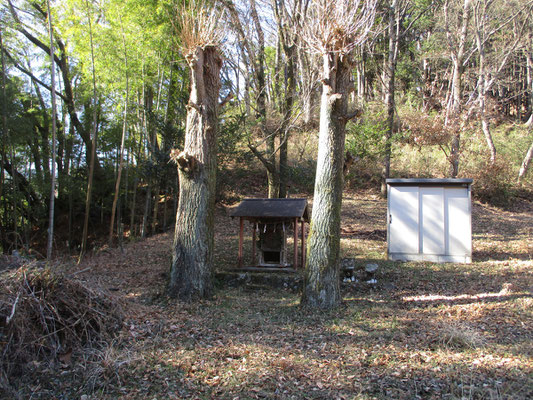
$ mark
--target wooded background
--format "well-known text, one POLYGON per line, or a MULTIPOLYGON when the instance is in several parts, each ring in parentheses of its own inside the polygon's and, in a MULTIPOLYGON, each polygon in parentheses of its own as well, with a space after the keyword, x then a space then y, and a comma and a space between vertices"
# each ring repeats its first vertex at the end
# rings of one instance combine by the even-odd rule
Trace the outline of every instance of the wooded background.
MULTIPOLYGON (((175 163, 169 162, 172 150, 183 150, 190 83, 189 69, 182 51, 181 12, 185 2, 168 0, 36 1, 8 0, 0 8, 2 72, 1 102, 0 245, 3 254, 18 250, 51 257, 52 252, 81 252, 103 243, 121 244, 124 238, 143 237, 172 227, 177 213, 179 184, 175 163), (54 107, 52 89, 58 102, 54 107)), ((345 183, 348 188, 382 187, 385 177, 473 177, 477 199, 507 206, 515 196, 531 196, 532 175, 527 172, 533 153, 533 0, 379 0, 368 33, 350 51, 346 129, 345 183)), ((316 32, 309 29, 311 18, 309 0, 214 1, 223 35, 217 163, 217 201, 232 201, 232 188, 255 176, 269 197, 285 197, 289 191, 311 193, 315 178, 320 98, 323 84, 323 59, 313 46, 316 32)))

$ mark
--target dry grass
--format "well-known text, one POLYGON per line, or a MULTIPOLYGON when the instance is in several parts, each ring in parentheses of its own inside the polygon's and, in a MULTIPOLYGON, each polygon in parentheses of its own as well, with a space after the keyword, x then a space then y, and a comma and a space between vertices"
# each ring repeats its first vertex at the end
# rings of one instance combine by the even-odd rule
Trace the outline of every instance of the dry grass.
MULTIPOLYGON (((98 368, 92 370, 95 383, 88 386, 86 377, 74 367, 81 354, 73 355, 72 366, 46 372, 36 371, 21 392, 25 397, 48 398, 63 396, 76 399, 85 394, 95 399, 191 398, 200 399, 526 399, 533 398, 533 275, 529 244, 533 215, 531 208, 499 213, 480 204, 474 206, 474 249, 483 249, 483 253, 476 253, 473 264, 394 263, 384 260, 384 201, 371 193, 362 194, 346 193, 343 212, 343 253, 349 257, 356 257, 360 269, 370 260, 379 263, 378 285, 348 284, 343 286, 344 306, 325 313, 299 308, 299 293, 267 286, 247 285, 231 288, 221 285, 213 299, 193 304, 170 302, 163 295, 169 263, 170 233, 130 244, 123 254, 114 249, 104 251, 88 260, 81 268, 92 268, 80 275, 115 290, 116 295, 126 300, 124 329, 110 351, 99 356, 98 368), (489 248, 495 250, 495 258, 491 258, 489 248), (506 239, 514 244, 505 246, 506 239)), ((234 265, 236 261, 238 221, 232 221, 220 207, 217 211, 217 266, 223 269, 234 265)))
POLYGON ((442 345, 447 348, 456 349, 475 349, 483 347, 487 340, 477 331, 469 325, 461 323, 454 322, 452 323, 443 323, 440 329, 442 338, 442 345))

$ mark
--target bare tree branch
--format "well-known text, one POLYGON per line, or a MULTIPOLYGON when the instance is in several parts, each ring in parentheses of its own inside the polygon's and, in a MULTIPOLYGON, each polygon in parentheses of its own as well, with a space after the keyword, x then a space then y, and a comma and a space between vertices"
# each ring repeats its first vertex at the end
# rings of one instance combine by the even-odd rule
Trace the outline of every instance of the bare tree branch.
MULTIPOLYGON (((16 62, 16 61, 10 54, 6 49, 3 49, 4 53, 11 61, 14 67, 30 77, 30 78, 43 87, 49 91, 52 91, 51 87, 43 82, 33 74, 29 71, 16 62)), ((62 94, 57 91, 55 91, 56 95, 58 95, 62 100, 67 101, 69 100, 62 94)))

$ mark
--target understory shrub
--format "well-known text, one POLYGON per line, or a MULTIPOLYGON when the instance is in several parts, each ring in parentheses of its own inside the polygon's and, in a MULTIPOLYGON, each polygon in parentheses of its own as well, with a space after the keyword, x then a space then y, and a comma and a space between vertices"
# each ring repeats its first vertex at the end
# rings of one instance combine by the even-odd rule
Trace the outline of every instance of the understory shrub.
POLYGON ((515 192, 513 175, 509 163, 501 158, 497 158, 493 164, 486 159, 480 162, 472 164, 464 173, 464 175, 473 179, 472 191, 475 198, 481 201, 497 206, 505 207, 510 205, 514 196, 515 192))
POLYGON ((346 178, 347 184, 352 187, 365 187, 372 186, 380 182, 382 158, 384 153, 385 148, 383 138, 387 130, 386 121, 386 111, 381 103, 371 103, 364 112, 363 117, 354 121, 349 123, 346 128, 346 150, 353 157, 354 161, 346 178))

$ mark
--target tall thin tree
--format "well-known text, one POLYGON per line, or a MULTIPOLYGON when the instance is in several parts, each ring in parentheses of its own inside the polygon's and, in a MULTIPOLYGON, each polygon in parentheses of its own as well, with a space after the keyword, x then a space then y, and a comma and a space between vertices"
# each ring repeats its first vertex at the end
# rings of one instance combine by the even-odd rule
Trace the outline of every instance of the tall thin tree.
POLYGON ((85 208, 85 214, 81 249, 79 259, 80 263, 86 253, 87 247, 88 229, 91 203, 93 184, 94 171, 96 155, 97 136, 98 132, 97 125, 97 99, 96 76, 94 57, 94 51, 91 15, 88 0, 86 0, 87 15, 88 19, 91 56, 92 79, 93 87, 93 102, 92 141, 91 156, 87 190, 85 208))
POLYGON ((56 145, 56 104, 55 81, 54 46, 54 40, 52 18, 50 7, 50 0, 47 0, 48 25, 50 46, 51 90, 52 112, 52 153, 51 162, 52 166, 51 173, 51 186, 49 208, 49 225, 48 232, 47 255, 47 259, 50 260, 52 255, 54 228, 55 201, 56 183, 56 152, 57 154, 56 145))
POLYGON ((298 42, 298 32, 301 27, 301 19, 305 18, 305 6, 301 0, 295 0, 292 6, 292 13, 288 10, 284 0, 274 0, 274 14, 276 17, 278 28, 279 41, 285 55, 285 79, 286 83, 285 94, 285 98, 281 108, 283 116, 280 128, 279 173, 279 198, 285 198, 288 194, 288 143, 290 131, 295 112, 296 84, 297 48, 298 42))
POLYGON ((497 4, 492 0, 475 0, 473 7, 473 30, 478 56, 478 80, 477 84, 478 96, 478 111, 482 129, 490 154, 490 163, 493 164, 496 160, 496 147, 493 140, 490 127, 491 123, 487 106, 490 97, 489 94, 493 88, 501 79, 501 72, 508 67, 508 62, 522 41, 524 32, 528 24, 528 18, 519 18, 523 15, 530 16, 533 5, 532 1, 526 2, 523 7, 516 8, 515 4, 507 9, 503 8, 496 9, 497 4), (488 50, 496 48, 493 38, 511 24, 514 24, 514 40, 506 42, 504 48, 487 54, 488 50))
MULTIPOLYGON (((2 198, 4 190, 5 176, 5 167, 4 169, 6 154, 6 144, 8 136, 7 104, 6 77, 6 68, 4 55, 3 32, 3 26, 0 24, 0 52, 2 72, 2 95, 3 99, 2 122, 2 136, 0 137, 1 143, 0 155, 2 158, 0 162, 0 199, 2 198)), ((5 222, 0 229, 0 243, 5 244, 5 222)), ((6 251, 3 247, 1 251, 6 251)))
POLYGON ((443 8, 444 9, 445 29, 448 41, 448 46, 452 63, 452 77, 451 94, 449 102, 447 106, 446 121, 447 126, 454 125, 455 132, 451 140, 450 151, 449 155, 450 169, 449 174, 451 178, 456 178, 459 171, 460 147, 461 131, 466 120, 464 117, 462 122, 461 115, 463 111, 463 99, 465 60, 467 56, 468 44, 467 40, 469 35, 470 27, 470 21, 472 13, 472 0, 445 0, 443 8), (455 5, 458 8, 457 17, 455 21, 455 26, 451 26, 452 11, 451 10, 455 5))
MULTIPOLYGON (((120 21, 121 25, 124 56, 124 62, 126 83, 123 116, 123 120, 121 142, 119 158, 119 163, 115 187, 115 192, 113 201, 111 218, 109 236, 109 245, 111 246, 113 242, 113 237, 115 217, 117 210, 117 205, 120 191, 121 177, 123 168, 124 156, 125 140, 127 129, 128 101, 129 103, 129 82, 128 57, 125 36, 122 24, 122 19, 120 16, 120 21)), ((119 233, 120 235, 120 229, 117 229, 119 233)), ((118 220, 118 224, 122 223, 118 220)))
POLYGON ((384 85, 385 93, 384 100, 387 110, 387 117, 386 128, 383 139, 384 143, 383 160, 381 179, 381 192, 383 196, 387 195, 386 179, 390 177, 390 171, 392 151, 392 144, 395 125, 396 105, 395 95, 396 91, 395 83, 396 79, 396 74, 399 52, 399 48, 402 42, 418 20, 432 8, 435 0, 433 0, 428 4, 421 4, 418 2, 410 0, 388 0, 387 4, 388 12, 388 50, 385 61, 384 72, 384 85), (404 26, 404 20, 408 15, 410 22, 404 26))

